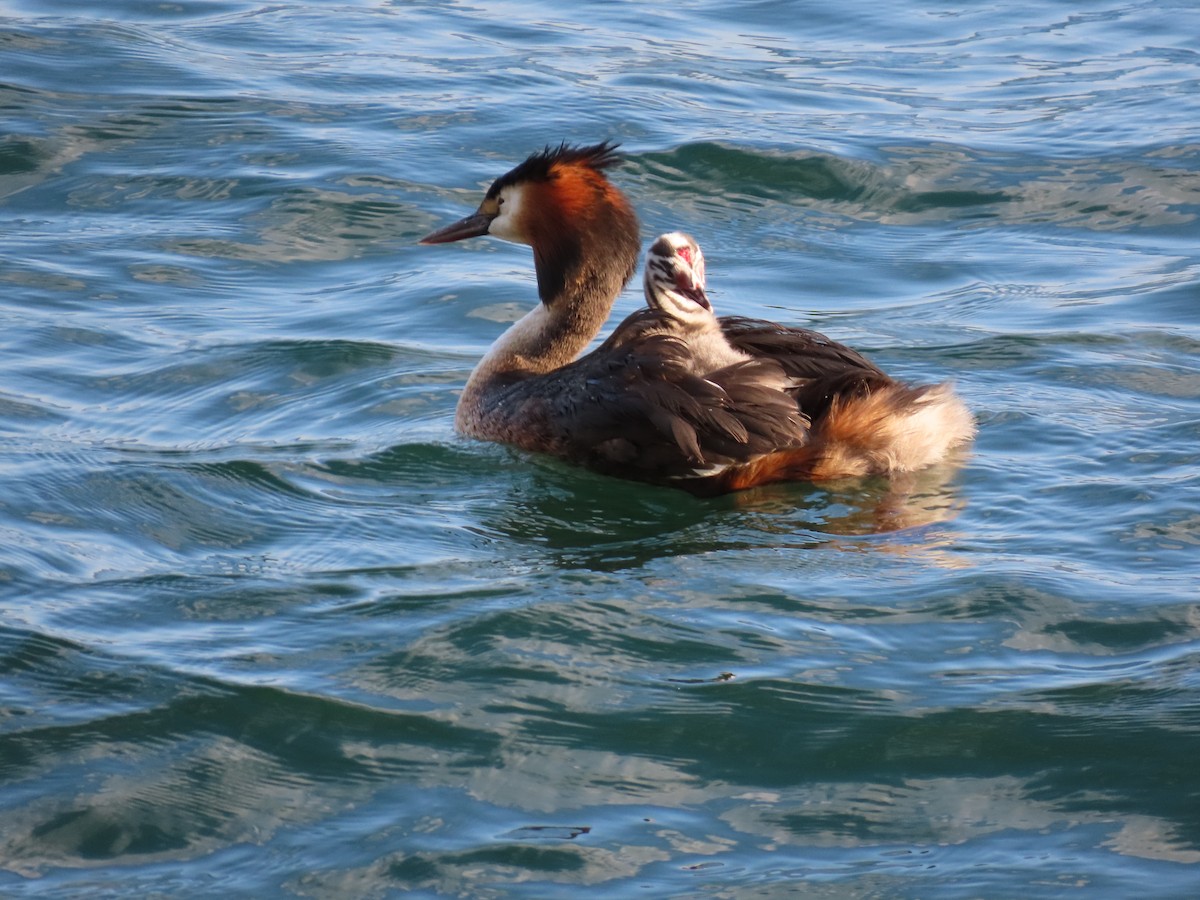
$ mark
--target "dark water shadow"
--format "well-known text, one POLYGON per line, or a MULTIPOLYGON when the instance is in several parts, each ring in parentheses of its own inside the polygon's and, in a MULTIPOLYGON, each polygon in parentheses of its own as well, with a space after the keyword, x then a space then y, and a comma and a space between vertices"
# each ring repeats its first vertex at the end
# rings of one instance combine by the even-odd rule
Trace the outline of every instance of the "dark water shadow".
POLYGON ((807 549, 845 540, 870 542, 873 538, 920 530, 956 518, 965 502, 957 479, 961 458, 917 473, 906 473, 890 478, 850 479, 828 484, 796 483, 768 486, 712 499, 698 500, 685 492, 600 476, 542 458, 526 457, 531 465, 524 476, 516 478, 502 495, 502 501, 480 511, 482 526, 511 540, 549 548, 559 565, 605 571, 636 567, 659 558, 768 546, 807 549))

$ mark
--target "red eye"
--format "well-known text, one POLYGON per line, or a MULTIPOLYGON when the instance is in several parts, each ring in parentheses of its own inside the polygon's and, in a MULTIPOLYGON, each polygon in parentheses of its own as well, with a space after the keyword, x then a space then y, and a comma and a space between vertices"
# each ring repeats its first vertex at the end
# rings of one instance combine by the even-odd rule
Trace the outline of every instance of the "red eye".
POLYGON ((684 261, 690 265, 692 264, 692 256, 690 248, 685 246, 678 248, 677 253, 684 261))

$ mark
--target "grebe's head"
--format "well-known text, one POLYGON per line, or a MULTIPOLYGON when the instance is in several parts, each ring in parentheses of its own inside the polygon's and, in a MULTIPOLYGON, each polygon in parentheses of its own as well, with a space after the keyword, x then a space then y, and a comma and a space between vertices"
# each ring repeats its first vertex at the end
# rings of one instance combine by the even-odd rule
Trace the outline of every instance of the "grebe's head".
POLYGON ((712 318, 713 311, 705 291, 705 265, 703 255, 697 243, 688 235, 677 231, 659 236, 647 251, 644 281, 646 302, 649 306, 685 323, 699 323, 712 318))
POLYGON ((636 267, 638 228, 637 218, 624 195, 607 178, 604 171, 620 163, 615 144, 607 141, 595 145, 546 147, 494 181, 475 213, 421 238, 420 244, 440 244, 486 235, 530 245, 534 251, 542 300, 548 303, 562 290, 564 280, 577 272, 585 259, 599 261, 627 281, 636 267))

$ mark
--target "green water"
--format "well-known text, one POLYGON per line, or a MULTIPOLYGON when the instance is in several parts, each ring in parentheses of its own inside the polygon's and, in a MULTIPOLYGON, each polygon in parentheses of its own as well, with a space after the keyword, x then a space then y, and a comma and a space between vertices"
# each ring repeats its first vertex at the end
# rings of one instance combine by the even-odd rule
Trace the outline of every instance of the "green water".
MULTIPOLYGON (((673 4, 166 3, 0 2, 0 882, 3 896, 504 897, 1192 897, 1200 892, 1200 73, 1200 13, 1191 2, 957 5, 842 3, 673 4), (613 175, 643 218, 643 238, 681 228, 700 240, 717 310, 821 329, 912 381, 954 380, 981 424, 977 442, 951 464, 901 479, 775 487, 710 501, 614 480, 453 435, 456 395, 489 343, 536 298, 529 250, 493 241, 420 248, 419 236, 472 210, 489 181, 547 142, 621 140, 627 162, 613 175)), ((641 304, 636 283, 617 303, 620 316, 641 304)))

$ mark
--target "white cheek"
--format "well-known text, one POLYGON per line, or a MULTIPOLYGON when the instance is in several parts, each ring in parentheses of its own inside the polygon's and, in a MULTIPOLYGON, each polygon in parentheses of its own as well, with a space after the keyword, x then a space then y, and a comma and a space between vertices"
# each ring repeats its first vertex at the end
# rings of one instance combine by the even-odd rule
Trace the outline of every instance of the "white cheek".
POLYGON ((493 219, 489 226, 488 233, 505 240, 520 243, 529 243, 518 225, 521 208, 522 193, 519 187, 511 187, 504 190, 501 195, 504 201, 501 205, 499 215, 493 219))
POLYGON ((523 242, 519 234, 512 216, 506 213, 504 213, 492 220, 488 229, 489 234, 505 240, 521 243, 523 242))

